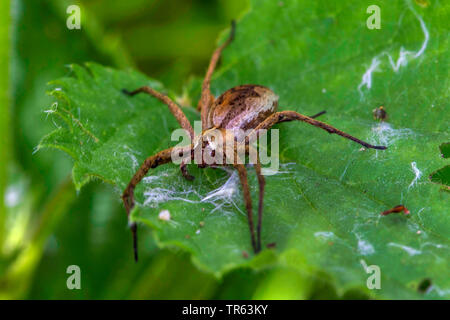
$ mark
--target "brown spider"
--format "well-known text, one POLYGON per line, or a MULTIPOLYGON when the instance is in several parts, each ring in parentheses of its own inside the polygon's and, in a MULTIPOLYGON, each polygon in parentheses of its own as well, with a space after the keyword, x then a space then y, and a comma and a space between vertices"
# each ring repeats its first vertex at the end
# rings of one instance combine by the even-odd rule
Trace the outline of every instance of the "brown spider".
MULTIPOLYGON (((128 217, 134 205, 134 189, 151 168, 172 162, 172 155, 177 154, 183 158, 180 165, 182 175, 189 180, 195 178, 187 172, 186 163, 194 158, 194 151, 200 149, 203 156, 212 140, 204 141, 206 136, 213 131, 218 131, 225 137, 232 133, 233 140, 238 141, 234 135, 235 129, 252 130, 243 142, 234 147, 234 157, 231 163, 238 172, 243 191, 252 246, 255 253, 261 251, 261 235, 263 200, 265 181, 264 177, 261 173, 261 165, 258 157, 255 166, 259 187, 259 201, 257 230, 255 238, 251 196, 247 179, 247 170, 243 163, 236 161, 237 148, 245 147, 244 152, 248 156, 251 141, 263 130, 267 130, 277 123, 296 120, 303 121, 323 129, 331 134, 333 133, 356 142, 367 148, 380 149, 386 149, 386 147, 371 145, 314 118, 324 113, 324 111, 310 117, 291 111, 276 112, 278 104, 278 96, 268 88, 260 85, 241 85, 230 89, 215 99, 210 90, 211 77, 222 52, 227 45, 233 40, 235 31, 235 24, 233 20, 229 37, 212 55, 202 86, 201 98, 197 107, 201 112, 202 133, 196 137, 189 121, 179 106, 167 96, 147 86, 142 87, 130 92, 124 89, 123 92, 131 96, 143 92, 156 98, 168 106, 170 111, 190 137, 193 143, 187 146, 169 148, 147 158, 132 178, 122 195, 123 201, 128 217)), ((135 259, 137 262, 137 224, 133 222, 129 225, 133 234, 134 252, 135 259)), ((227 165, 225 161, 219 163, 207 164, 202 157, 198 166, 202 168, 227 165)), ((227 157, 222 152, 221 157, 227 157)), ((218 151, 213 149, 212 153, 218 151)))

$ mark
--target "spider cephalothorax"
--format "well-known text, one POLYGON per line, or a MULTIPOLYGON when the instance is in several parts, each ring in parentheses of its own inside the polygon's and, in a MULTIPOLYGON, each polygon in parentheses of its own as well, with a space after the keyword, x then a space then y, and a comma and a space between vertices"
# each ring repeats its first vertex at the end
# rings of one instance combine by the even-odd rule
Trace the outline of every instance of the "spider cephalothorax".
MULTIPOLYGON (((147 93, 165 103, 180 125, 187 133, 191 139, 191 145, 169 148, 147 158, 132 178, 122 195, 123 201, 128 217, 134 205, 134 189, 151 168, 155 168, 160 165, 179 160, 181 172, 186 179, 191 180, 195 178, 188 173, 186 166, 193 160, 201 168, 221 166, 232 166, 237 169, 242 186, 251 238, 251 243, 255 253, 261 250, 261 238, 263 203, 265 179, 262 173, 261 164, 257 156, 254 165, 258 180, 259 188, 258 219, 255 236, 251 197, 247 177, 247 170, 244 164, 244 158, 252 149, 251 143, 262 131, 267 130, 277 123, 296 120, 303 121, 358 143, 368 148, 379 149, 387 149, 383 146, 374 146, 356 138, 325 123, 315 120, 322 112, 310 117, 298 113, 294 111, 285 111, 277 112, 278 102, 278 96, 269 88, 259 85, 241 85, 228 90, 216 99, 211 93, 210 88, 211 77, 222 51, 234 38, 235 25, 233 21, 229 38, 213 54, 202 85, 202 92, 198 107, 201 112, 202 133, 196 136, 190 123, 180 107, 168 97, 149 87, 145 86, 131 92, 122 90, 127 94, 132 96, 141 92, 147 93)), ((135 259, 137 260, 137 247, 136 224, 132 223, 130 227, 133 233, 135 259)))

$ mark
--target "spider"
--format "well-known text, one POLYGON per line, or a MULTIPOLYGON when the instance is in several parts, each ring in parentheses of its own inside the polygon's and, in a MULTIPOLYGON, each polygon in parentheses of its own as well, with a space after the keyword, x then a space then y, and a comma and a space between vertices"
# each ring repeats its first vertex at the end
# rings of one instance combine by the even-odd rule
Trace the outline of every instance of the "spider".
MULTIPOLYGON (((133 91, 122 90, 126 95, 133 96, 139 93, 147 93, 167 105, 170 111, 193 142, 187 146, 169 148, 147 158, 134 175, 122 194, 122 198, 128 218, 134 205, 134 190, 137 184, 142 180, 149 170, 164 164, 171 163, 173 154, 178 154, 182 159, 180 166, 181 173, 188 181, 195 178, 187 172, 187 162, 194 158, 194 151, 200 149, 203 155, 211 144, 211 139, 209 135, 212 131, 217 131, 225 137, 231 135, 237 141, 234 135, 235 129, 251 130, 250 135, 234 147, 234 155, 236 156, 238 148, 244 148, 245 156, 249 153, 251 140, 262 131, 267 130, 277 123, 297 120, 305 122, 325 130, 331 134, 336 134, 360 144, 367 148, 384 150, 386 146, 374 146, 356 138, 327 124, 314 119, 326 112, 324 111, 309 117, 293 111, 283 111, 277 112, 278 102, 278 96, 271 90, 265 86, 247 84, 237 86, 226 91, 216 99, 211 92, 210 85, 212 76, 223 50, 233 41, 235 33, 235 22, 232 21, 230 34, 226 41, 213 52, 202 86, 201 96, 197 107, 201 114, 202 131, 199 135, 195 136, 192 126, 180 107, 167 96, 147 86, 141 87, 133 91)), ((203 157, 198 164, 199 168, 214 167, 222 165, 231 165, 237 170, 242 188, 245 204, 252 248, 256 254, 261 250, 261 236, 265 179, 261 172, 261 165, 259 157, 254 165, 259 186, 258 218, 255 235, 251 195, 247 178, 247 170, 244 164, 240 163, 234 158, 231 163, 225 164, 226 162, 207 164, 203 157)), ((137 226, 135 222, 129 224, 133 236, 134 259, 138 261, 137 238, 137 226)), ((218 150, 214 149, 212 154, 218 150)))

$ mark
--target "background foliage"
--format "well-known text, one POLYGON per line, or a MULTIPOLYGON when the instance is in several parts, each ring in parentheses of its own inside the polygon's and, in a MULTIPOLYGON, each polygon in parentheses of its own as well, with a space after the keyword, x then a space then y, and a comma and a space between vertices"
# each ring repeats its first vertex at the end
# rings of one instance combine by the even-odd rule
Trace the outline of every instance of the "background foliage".
MULTIPOLYGON (((241 1, 130 1, 82 1, 83 30, 70 32, 65 26, 65 9, 70 2, 60 1, 25 2, 12 0, 12 33, 11 68, 12 130, 4 127, 14 143, 14 159, 9 166, 9 184, 1 183, 6 192, 5 234, 0 269, 0 295, 5 298, 349 298, 373 296, 379 298, 445 298, 449 296, 448 255, 449 237, 448 192, 439 169, 447 163, 439 155, 439 145, 449 140, 446 101, 448 97, 448 59, 445 54, 448 43, 445 25, 450 9, 439 2, 381 2, 383 29, 370 32, 365 26, 367 3, 331 4, 327 1, 311 2, 293 1, 253 1, 250 11, 239 21, 237 39, 224 55, 221 69, 216 73, 213 90, 217 94, 239 83, 260 83, 272 87, 281 97, 282 109, 294 109, 308 115, 327 108, 326 121, 373 142, 390 145, 386 153, 363 152, 355 145, 299 124, 281 125, 281 159, 288 172, 268 179, 265 222, 265 241, 277 241, 276 253, 270 249, 249 262, 242 257, 242 250, 249 251, 245 218, 233 206, 225 216, 210 212, 215 206, 172 201, 158 205, 172 212, 179 227, 164 225, 156 218, 158 210, 146 207, 134 216, 156 230, 140 227, 141 262, 136 266, 131 259, 130 240, 117 191, 122 189, 133 170, 129 156, 107 157, 127 144, 139 163, 146 155, 169 145, 168 133, 176 126, 166 111, 148 97, 138 97, 130 102, 118 92, 121 87, 132 87, 151 81, 136 72, 119 72, 90 64, 93 77, 78 65, 90 60, 118 68, 137 67, 185 105, 192 105, 198 95, 198 79, 203 73, 219 33, 249 8, 241 1), (56 128, 63 127, 45 138, 39 146, 57 146, 75 157, 74 181, 78 188, 92 174, 114 183, 115 187, 93 181, 76 193, 70 178, 72 162, 64 153, 35 148, 43 136, 56 128), (364 263, 381 265, 383 289, 375 293, 365 288, 364 263), (81 266, 83 290, 67 291, 65 268, 72 263, 81 266), (99 150, 80 127, 60 119, 74 116, 91 122, 81 122, 105 143, 99 150), (401 202, 411 210, 411 217, 391 216, 380 219, 378 213, 401 202), (383 103, 389 111, 389 124, 380 124, 372 119, 371 110, 383 103), (372 87, 363 86, 358 90, 362 75, 373 66, 374 58, 380 63, 371 75, 372 87), (389 55, 398 63, 403 48, 412 52, 397 73, 389 63, 389 55), (194 234, 200 221, 206 221, 197 239, 185 239, 186 233, 194 234), (65 77, 53 83, 53 98, 45 95, 48 81, 65 77), (118 124, 129 119, 137 138, 118 124), (148 130, 149 124, 166 134, 166 139, 148 130), (427 179, 432 172, 439 172, 436 185, 427 179), (419 289, 425 279, 431 279, 432 287, 419 289), (171 249, 158 249, 153 236, 158 235, 159 243, 171 249), (427 51, 415 58, 425 44, 427 51), (417 177, 413 164, 421 173, 417 177)), ((196 171, 196 183, 186 187, 174 168, 159 169, 160 186, 177 185, 175 193, 191 188, 204 195, 228 179, 224 172, 196 171)), ((190 119, 197 118, 195 111, 188 111, 190 119)))

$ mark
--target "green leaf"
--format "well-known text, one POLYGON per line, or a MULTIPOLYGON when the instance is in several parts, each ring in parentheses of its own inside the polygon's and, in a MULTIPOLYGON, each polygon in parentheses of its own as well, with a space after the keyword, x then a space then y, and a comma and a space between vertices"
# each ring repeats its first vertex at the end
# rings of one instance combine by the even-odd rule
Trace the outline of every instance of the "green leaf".
MULTIPOLYGON (((449 165, 437 170, 430 175, 430 179, 432 182, 440 184, 446 187, 447 190, 450 190, 450 165, 449 165)), ((450 156, 450 143, 446 142, 448 143, 444 143, 439 146, 440 151, 443 158, 449 158, 450 156)))
POLYGON ((443 158, 449 158, 450 156, 450 142, 446 142, 448 143, 444 143, 439 146, 441 154, 443 158))
POLYGON ((431 174, 430 178, 432 182, 433 182, 447 186, 447 189, 450 189, 450 165, 448 165, 438 170, 431 174))
MULTIPOLYGON (((236 39, 225 51, 221 67, 215 74, 212 89, 216 96, 231 87, 245 83, 256 83, 269 86, 280 96, 280 109, 310 114, 326 109, 327 113, 322 120, 364 140, 389 146, 386 151, 364 150, 356 144, 303 123, 279 124, 281 171, 267 178, 262 239, 264 244, 276 242, 276 249, 266 249, 255 257, 251 252, 246 216, 236 174, 222 170, 188 168, 196 178, 193 182, 183 180, 176 165, 168 165, 152 170, 136 190, 137 206, 132 218, 151 227, 161 247, 180 247, 191 253, 192 260, 200 268, 218 276, 238 267, 261 268, 284 266, 302 274, 301 287, 305 292, 315 292, 310 284, 325 273, 339 294, 362 296, 360 292, 379 298, 450 298, 450 278, 448 268, 450 252, 449 192, 440 192, 440 186, 429 181, 428 176, 446 163, 435 151, 440 144, 449 141, 449 120, 445 112, 448 99, 448 39, 445 23, 449 18, 449 6, 437 2, 424 7, 411 2, 378 1, 382 13, 381 30, 366 28, 368 1, 339 2, 319 1, 255 1, 248 14, 238 23, 236 39), (369 290, 366 285, 371 264, 379 266, 381 271, 381 289, 369 290), (381 217, 380 213, 401 203, 409 209, 411 215, 395 214, 381 217), (374 121, 371 110, 384 105, 388 115, 387 122, 374 121), (157 215, 163 208, 170 211, 171 221, 160 220, 157 215), (433 284, 425 292, 421 289, 425 278, 433 284), (245 259, 243 250, 251 256, 245 259)), ((74 159, 73 179, 78 189, 92 178, 99 178, 117 186, 117 199, 140 164, 147 156, 177 143, 170 141, 170 133, 178 127, 165 106, 149 96, 126 97, 119 91, 146 85, 165 91, 161 84, 133 71, 117 71, 90 63, 86 68, 73 66, 73 77, 54 81, 52 93, 58 101, 51 113, 58 128, 43 139, 39 147, 54 147, 67 151, 74 159)), ((257 197, 257 185, 254 173, 250 169, 250 180, 255 206, 257 197)), ((194 108, 184 108, 191 121, 200 117, 194 108)), ((277 290, 276 280, 266 288, 277 290)), ((281 274, 273 279, 286 279, 281 274)), ((280 296, 274 291, 270 297, 280 296)))

